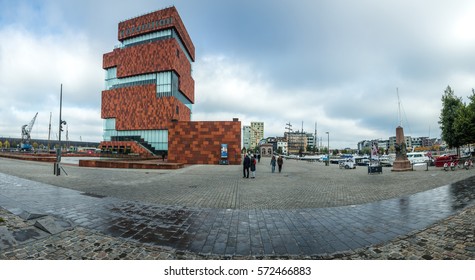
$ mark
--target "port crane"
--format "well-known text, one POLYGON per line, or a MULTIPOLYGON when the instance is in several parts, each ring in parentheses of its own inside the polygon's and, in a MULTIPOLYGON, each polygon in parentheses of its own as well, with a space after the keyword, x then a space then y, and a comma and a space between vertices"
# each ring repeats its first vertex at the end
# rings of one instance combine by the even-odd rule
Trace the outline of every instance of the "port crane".
POLYGON ((34 117, 30 122, 31 123, 22 126, 22 135, 21 150, 24 151, 29 151, 32 149, 32 145, 30 144, 31 134, 32 129, 36 120, 37 114, 38 116, 38 112, 37 112, 34 117))

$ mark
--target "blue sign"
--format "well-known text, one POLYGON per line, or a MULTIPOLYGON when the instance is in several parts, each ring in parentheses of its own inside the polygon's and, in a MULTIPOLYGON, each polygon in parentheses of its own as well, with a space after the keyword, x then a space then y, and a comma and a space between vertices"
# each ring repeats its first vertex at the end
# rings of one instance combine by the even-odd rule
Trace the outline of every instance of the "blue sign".
POLYGON ((227 158, 228 156, 228 149, 227 144, 221 144, 221 158, 227 158))

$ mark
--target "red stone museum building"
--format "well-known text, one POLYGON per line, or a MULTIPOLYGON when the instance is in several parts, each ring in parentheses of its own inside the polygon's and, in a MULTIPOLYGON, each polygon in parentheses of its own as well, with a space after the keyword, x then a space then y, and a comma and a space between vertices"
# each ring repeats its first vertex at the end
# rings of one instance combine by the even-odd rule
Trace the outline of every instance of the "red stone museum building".
POLYGON ((230 164, 240 164, 241 138, 241 122, 236 119, 228 121, 192 121, 192 106, 195 102, 194 81, 192 74, 192 66, 195 59, 195 49, 190 37, 175 7, 171 7, 120 22, 118 26, 118 39, 120 43, 110 52, 103 55, 103 68, 106 72, 105 89, 102 93, 101 115, 104 127, 101 149, 106 152, 133 153, 159 156, 166 152, 169 162, 191 164, 217 164, 224 161, 230 164))

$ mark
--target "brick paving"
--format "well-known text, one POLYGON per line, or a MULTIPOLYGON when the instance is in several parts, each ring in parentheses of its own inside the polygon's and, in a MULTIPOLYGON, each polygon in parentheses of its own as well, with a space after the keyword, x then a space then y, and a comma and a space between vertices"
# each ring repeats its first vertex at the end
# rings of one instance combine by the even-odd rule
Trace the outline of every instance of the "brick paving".
POLYGON ((20 212, 19 208, 33 212, 41 208, 46 214, 57 216, 72 222, 72 228, 51 236, 43 235, 1 248, 0 259, 256 259, 291 258, 310 259, 473 259, 474 227, 473 188, 473 170, 446 172, 433 168, 428 171, 419 170, 403 173, 392 173, 387 169, 380 175, 368 175, 364 168, 359 167, 355 170, 341 170, 336 166, 326 167, 317 163, 285 161, 283 174, 272 174, 264 158, 258 166, 258 179, 242 179, 239 166, 193 166, 177 171, 153 171, 86 169, 67 165, 68 176, 54 177, 50 165, 0 159, 0 172, 24 177, 34 181, 29 181, 6 175, 0 181, 26 189, 19 199, 17 190, 4 187, 0 197, 0 206, 12 211, 1 210, 0 214, 6 221, 0 224, 2 240, 15 241, 7 234, 32 229, 32 221, 26 221, 9 212, 20 212), (55 193, 62 193, 61 200, 48 207, 42 206, 55 193), (441 188, 437 187, 461 180, 465 182, 441 188), (29 199, 27 193, 35 192, 36 200, 29 199), (91 202, 97 209, 91 209, 91 202))

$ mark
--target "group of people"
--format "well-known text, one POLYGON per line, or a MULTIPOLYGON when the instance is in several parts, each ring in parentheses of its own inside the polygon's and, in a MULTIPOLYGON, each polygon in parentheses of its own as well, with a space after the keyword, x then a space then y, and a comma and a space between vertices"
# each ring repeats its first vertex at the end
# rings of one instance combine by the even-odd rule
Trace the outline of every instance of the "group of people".
MULTIPOLYGON (((255 178, 256 170, 256 166, 259 161, 260 163, 260 155, 254 156, 256 155, 251 155, 246 153, 244 158, 243 161, 243 178, 250 178, 254 179, 255 178)), ((275 174, 275 170, 276 164, 278 167, 278 172, 281 173, 283 164, 283 160, 282 156, 278 156, 277 158, 273 155, 270 162, 271 168, 271 172, 275 174)))

